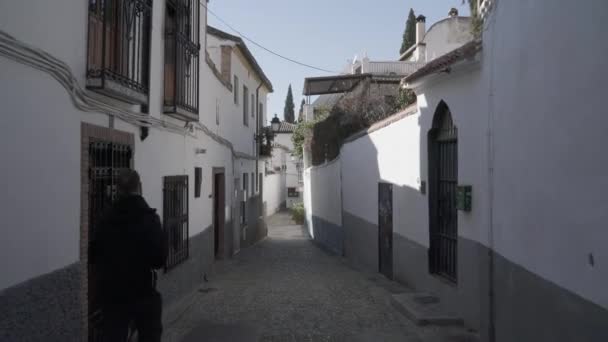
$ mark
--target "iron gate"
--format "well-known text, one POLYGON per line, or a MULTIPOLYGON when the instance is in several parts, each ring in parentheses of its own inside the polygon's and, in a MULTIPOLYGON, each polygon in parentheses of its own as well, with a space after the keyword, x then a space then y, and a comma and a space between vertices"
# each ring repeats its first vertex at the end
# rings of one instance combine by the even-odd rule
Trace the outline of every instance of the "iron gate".
POLYGON ((168 235, 169 250, 165 269, 165 272, 186 260, 189 255, 189 220, 188 203, 189 199, 188 194, 188 175, 181 175, 179 176, 167 176, 163 178, 163 225, 168 235))
POLYGON ((393 185, 386 183, 378 183, 378 209, 379 233, 378 237, 379 259, 379 269, 380 273, 384 274, 387 278, 392 279, 393 275, 393 257, 392 253, 393 247, 393 200, 392 196, 393 192, 393 185))
POLYGON ((453 282, 457 282, 457 245, 458 231, 457 224, 456 191, 458 175, 457 130, 453 123, 450 112, 446 105, 442 104, 438 110, 434 122, 429 141, 430 205, 430 248, 429 263, 431 272, 442 276, 453 282))
MULTIPOLYGON (((88 185, 89 243, 91 238, 95 235, 101 215, 110 206, 116 195, 116 179, 121 170, 131 168, 132 164, 132 146, 105 141, 97 140, 92 140, 89 145, 88 155, 89 155, 88 185)), ((101 341, 101 325, 102 321, 101 306, 98 293, 96 286, 98 274, 95 265, 88 264, 88 312, 89 331, 88 340, 91 342, 101 341)))

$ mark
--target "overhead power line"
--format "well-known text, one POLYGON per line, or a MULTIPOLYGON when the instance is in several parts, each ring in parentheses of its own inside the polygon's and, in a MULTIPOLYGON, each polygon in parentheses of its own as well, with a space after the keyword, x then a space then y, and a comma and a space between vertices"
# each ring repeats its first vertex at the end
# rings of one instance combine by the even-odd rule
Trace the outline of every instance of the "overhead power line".
POLYGON ((264 50, 278 57, 301 66, 324 72, 334 74, 338 72, 325 69, 313 66, 293 59, 280 54, 258 43, 252 39, 242 33, 216 14, 211 10, 209 9, 207 5, 199 1, 200 5, 204 7, 208 12, 229 28, 236 33, 242 38, 246 40, 264 50))

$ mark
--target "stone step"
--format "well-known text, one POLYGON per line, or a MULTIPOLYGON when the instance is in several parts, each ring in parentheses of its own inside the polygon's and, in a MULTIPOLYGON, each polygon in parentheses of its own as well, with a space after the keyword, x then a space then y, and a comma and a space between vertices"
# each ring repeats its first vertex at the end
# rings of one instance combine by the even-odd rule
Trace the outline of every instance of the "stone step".
POLYGON ((414 292, 410 293, 403 293, 393 294, 391 300, 391 304, 399 311, 411 320, 418 325, 436 325, 443 326, 456 325, 460 326, 464 325, 464 320, 454 313, 447 311, 441 304, 439 298, 430 294, 421 292, 414 292))

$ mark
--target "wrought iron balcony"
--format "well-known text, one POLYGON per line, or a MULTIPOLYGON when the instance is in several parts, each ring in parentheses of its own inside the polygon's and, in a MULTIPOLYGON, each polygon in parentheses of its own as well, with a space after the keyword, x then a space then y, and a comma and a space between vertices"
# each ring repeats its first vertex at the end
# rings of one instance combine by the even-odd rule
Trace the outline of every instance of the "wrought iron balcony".
POLYGON ((87 65, 87 87, 91 89, 128 102, 144 104, 148 103, 150 50, 150 41, 152 0, 89 0, 88 48, 87 65))
POLYGON ((200 40, 200 8, 198 0, 168 0, 165 21, 165 46, 164 113, 188 120, 198 120, 199 102, 199 62, 200 40))
POLYGON ((260 144, 259 147, 260 151, 259 152, 259 156, 262 157, 271 157, 272 155, 272 147, 268 144, 260 144))

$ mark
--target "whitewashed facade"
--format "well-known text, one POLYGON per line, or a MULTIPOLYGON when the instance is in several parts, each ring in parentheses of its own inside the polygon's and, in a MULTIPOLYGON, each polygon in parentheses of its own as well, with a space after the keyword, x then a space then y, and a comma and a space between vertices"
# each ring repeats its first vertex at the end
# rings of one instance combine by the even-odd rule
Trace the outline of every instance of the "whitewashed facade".
MULTIPOLYGON (((228 257, 266 233, 259 221, 259 189, 251 179, 258 180, 255 116, 248 127, 243 125, 242 109, 234 104, 232 90, 217 79, 205 58, 207 47, 205 6, 188 7, 192 14, 198 12, 198 31, 191 31, 199 40, 198 60, 199 78, 197 91, 187 90, 198 97, 198 112, 186 117, 166 114, 166 53, 168 1, 150 1, 149 59, 141 66, 150 74, 147 109, 87 89, 87 65, 91 58, 88 43, 89 11, 97 1, 53 1, 27 0, 0 3, 0 100, 4 109, 0 150, 10 161, 0 168, 3 192, 0 199, 4 228, 0 234, 0 315, 1 319, 0 340, 57 340, 68 341, 85 340, 93 328, 88 300, 89 284, 87 257, 91 205, 89 175, 91 152, 89 144, 98 140, 129 145, 130 165, 141 174, 144 197, 164 220, 163 180, 168 176, 185 176, 187 180, 187 234, 185 243, 189 246, 187 258, 160 275, 159 286, 167 307, 198 284, 206 274, 212 274, 214 258, 228 257), (71 89, 67 89, 47 71, 28 66, 25 58, 8 57, 15 51, 25 54, 23 44, 49 54, 62 62, 73 76, 71 89), (84 108, 72 89, 82 89, 82 94, 97 104, 84 108), (247 224, 241 224, 241 201, 246 201, 247 224), (243 190, 243 174, 251 180, 243 190), (200 181, 200 194, 195 190, 200 181)), ((255 99, 255 114, 264 115, 267 93, 273 90, 260 68, 251 66, 252 58, 240 58, 238 46, 235 50, 232 69, 255 94, 258 80, 265 79, 255 99)), ((136 41, 143 31, 136 28, 130 38, 136 41)), ((132 62, 136 54, 129 50, 123 55, 132 62)), ((186 74, 192 78, 196 70, 191 63, 186 74)))
MULTIPOLYGON (((447 309, 463 318, 466 324, 479 332, 482 341, 603 341, 608 339, 608 303, 604 289, 608 284, 608 274, 602 266, 608 234, 602 229, 608 209, 604 194, 608 189, 603 167, 608 165, 603 140, 608 122, 599 112, 608 75, 604 69, 608 45, 601 35, 602 15, 607 10, 605 2, 591 0, 576 4, 566 0, 554 2, 543 1, 525 4, 511 1, 493 1, 484 24, 482 40, 448 56, 439 56, 417 73, 406 78, 404 83, 416 91, 418 102, 414 109, 397 115, 345 143, 340 154, 341 201, 344 254, 356 267, 379 271, 379 183, 392 184, 392 276, 419 291, 437 295, 447 309), (458 210, 455 263, 457 273, 452 280, 433 272, 429 258, 432 238, 431 221, 436 219, 431 211, 434 168, 429 167, 431 156, 429 143, 434 123, 447 107, 457 131, 457 185, 472 187, 472 206, 470 211, 458 210), (574 39, 588 50, 568 49, 567 39, 574 39), (584 20, 572 25, 563 25, 574 13, 584 20), (571 94, 586 94, 573 101, 571 94), (577 67, 567 67, 574 59, 577 67)), ((305 193, 305 198, 327 191, 326 183, 337 178, 313 168, 305 172, 325 178, 305 193)), ((309 220, 327 215, 324 209, 313 209, 309 220)))

